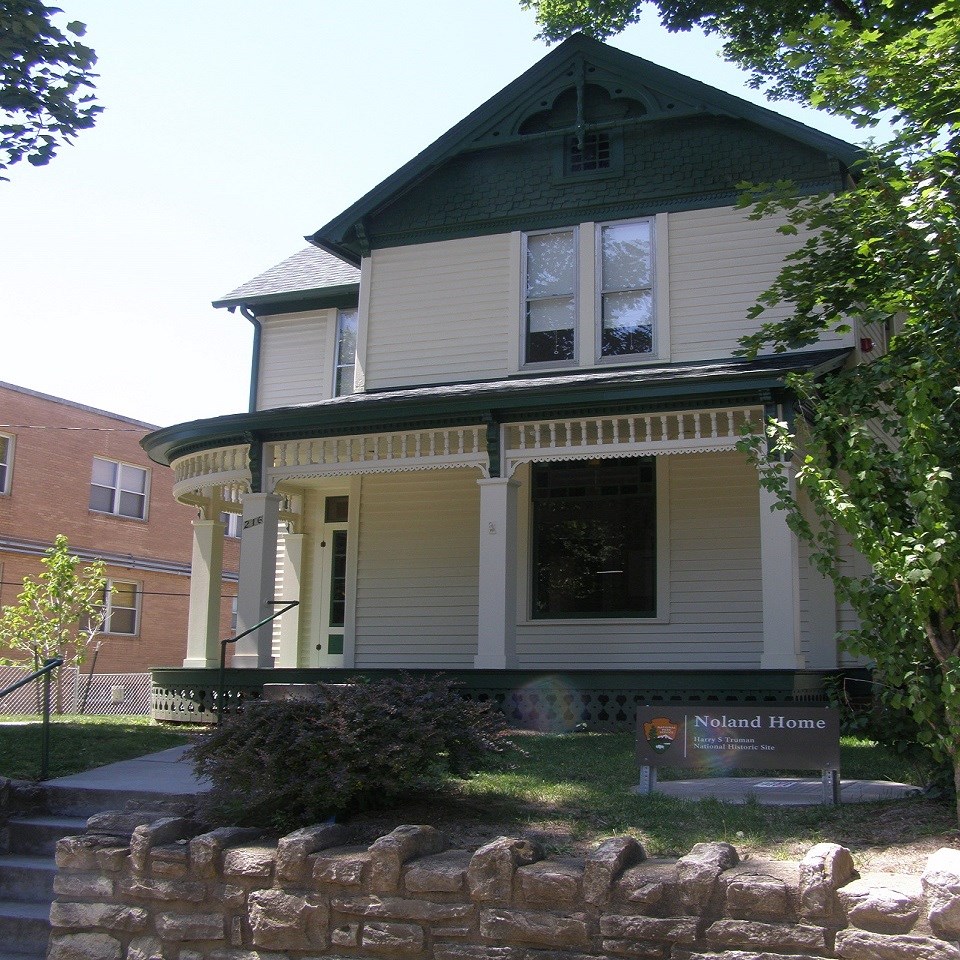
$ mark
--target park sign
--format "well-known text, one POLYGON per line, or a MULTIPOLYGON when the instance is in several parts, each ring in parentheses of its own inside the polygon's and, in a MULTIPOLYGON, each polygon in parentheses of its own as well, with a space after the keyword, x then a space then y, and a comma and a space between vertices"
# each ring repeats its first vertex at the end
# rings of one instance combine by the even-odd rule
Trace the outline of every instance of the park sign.
POLYGON ((839 771, 839 714, 836 709, 825 707, 798 707, 780 704, 744 707, 723 707, 712 705, 661 705, 639 706, 637 713, 637 762, 643 767, 674 767, 714 773, 739 769, 771 769, 839 771))

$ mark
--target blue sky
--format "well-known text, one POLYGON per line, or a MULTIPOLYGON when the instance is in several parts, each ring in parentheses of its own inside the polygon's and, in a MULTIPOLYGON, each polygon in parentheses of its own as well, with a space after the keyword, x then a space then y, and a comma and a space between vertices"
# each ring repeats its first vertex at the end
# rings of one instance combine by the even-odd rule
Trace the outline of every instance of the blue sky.
MULTIPOLYGON (((99 99, 106 109, 94 130, 84 132, 47 167, 15 166, 0 190, 0 286, 4 313, 0 379, 161 425, 246 409, 251 328, 240 316, 211 308, 209 302, 306 245, 302 240, 542 57, 549 48, 537 39, 533 15, 513 0, 356 0, 349 4, 327 0, 164 0, 59 0, 67 18, 84 21, 99 58, 99 99)), ((753 101, 764 102, 737 70, 718 59, 716 44, 700 36, 665 34, 652 13, 610 43, 753 101)), ((828 117, 782 105, 775 108, 846 140, 860 139, 851 126, 828 117)))

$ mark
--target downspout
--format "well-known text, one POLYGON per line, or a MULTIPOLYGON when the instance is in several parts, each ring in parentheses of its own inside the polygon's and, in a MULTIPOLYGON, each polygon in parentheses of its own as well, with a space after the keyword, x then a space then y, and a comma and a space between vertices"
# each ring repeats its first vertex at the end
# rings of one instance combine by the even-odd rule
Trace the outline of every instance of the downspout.
POLYGON ((254 328, 254 334, 252 352, 251 376, 249 396, 249 412, 253 413, 257 410, 261 339, 262 337, 262 325, 260 320, 246 305, 241 304, 239 308, 241 315, 251 322, 254 328))

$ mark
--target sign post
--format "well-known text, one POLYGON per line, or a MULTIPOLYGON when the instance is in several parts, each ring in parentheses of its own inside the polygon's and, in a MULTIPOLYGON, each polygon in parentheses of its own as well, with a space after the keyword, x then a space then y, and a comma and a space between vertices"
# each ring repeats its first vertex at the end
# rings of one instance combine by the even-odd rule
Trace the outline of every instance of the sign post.
POLYGON ((824 805, 839 804, 839 713, 835 708, 762 705, 747 707, 719 707, 712 705, 648 705, 637 708, 637 761, 640 767, 639 793, 649 794, 655 788, 657 767, 664 766, 715 774, 747 769, 822 770, 824 805))

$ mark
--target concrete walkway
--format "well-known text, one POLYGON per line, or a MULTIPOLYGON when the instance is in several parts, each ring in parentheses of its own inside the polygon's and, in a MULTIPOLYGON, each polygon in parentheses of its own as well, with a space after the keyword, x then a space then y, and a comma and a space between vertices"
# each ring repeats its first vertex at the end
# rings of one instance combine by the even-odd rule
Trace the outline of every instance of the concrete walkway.
MULTIPOLYGON (((697 800, 710 797, 729 804, 745 804, 754 798, 759 804, 796 806, 823 804, 824 795, 821 779, 785 778, 738 778, 728 777, 678 781, 657 781, 654 791, 680 799, 697 800)), ((845 804, 895 799, 922 794, 921 790, 915 786, 887 781, 840 780, 840 803, 845 804)), ((633 792, 640 792, 639 786, 633 792)))
MULTIPOLYGON (((140 792, 174 798, 190 796, 210 789, 210 781, 197 779, 189 762, 182 758, 188 747, 179 746, 135 759, 118 762, 47 782, 47 786, 114 792, 140 792)), ((786 778, 734 778, 730 777, 657 782, 655 790, 668 796, 691 800, 713 797, 726 803, 743 804, 753 798, 761 804, 780 805, 815 805, 823 802, 823 787, 820 779, 786 778)), ((919 787, 887 781, 841 780, 841 803, 856 803, 895 799, 920 794, 919 787)))
POLYGON ((84 772, 46 781, 46 786, 117 792, 137 792, 175 797, 191 796, 210 789, 210 783, 206 779, 198 780, 194 774, 192 764, 182 757, 188 746, 178 746, 135 759, 121 761, 91 769, 84 772))

